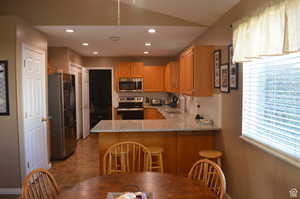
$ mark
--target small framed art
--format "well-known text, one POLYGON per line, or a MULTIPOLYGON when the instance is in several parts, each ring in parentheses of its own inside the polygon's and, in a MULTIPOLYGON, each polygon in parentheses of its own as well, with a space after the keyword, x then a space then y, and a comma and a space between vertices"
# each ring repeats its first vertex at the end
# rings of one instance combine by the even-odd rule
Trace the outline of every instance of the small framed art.
POLYGON ((8 87, 8 62, 6 61, 0 61, 0 116, 7 115, 9 115, 9 110, 8 87))
POLYGON ((224 93, 229 93, 230 89, 229 91, 229 64, 222 64, 220 67, 220 71, 221 79, 220 77, 221 83, 220 91, 224 93))
POLYGON ((230 89, 238 89, 238 65, 237 63, 233 63, 232 59, 233 57, 233 46, 231 45, 229 46, 228 46, 229 68, 229 79, 230 89))
POLYGON ((213 55, 214 61, 214 88, 220 88, 220 73, 221 57, 221 50, 216 50, 213 55))

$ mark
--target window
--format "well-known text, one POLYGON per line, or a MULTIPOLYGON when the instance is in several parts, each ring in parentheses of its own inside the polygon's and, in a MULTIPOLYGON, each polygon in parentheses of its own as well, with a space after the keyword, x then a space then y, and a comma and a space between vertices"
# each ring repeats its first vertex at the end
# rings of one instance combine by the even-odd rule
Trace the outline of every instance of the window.
POLYGON ((261 144, 274 152, 297 161, 298 163, 300 160, 300 52, 288 55, 264 58, 247 63, 244 63, 243 70, 243 114, 242 131, 243 137, 252 139, 257 143, 261 144))

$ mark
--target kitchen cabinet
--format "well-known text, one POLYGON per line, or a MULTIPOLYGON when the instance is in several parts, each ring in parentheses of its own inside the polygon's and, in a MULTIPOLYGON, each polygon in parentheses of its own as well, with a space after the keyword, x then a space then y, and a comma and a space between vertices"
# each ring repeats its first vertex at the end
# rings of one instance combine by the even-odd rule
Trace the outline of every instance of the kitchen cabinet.
POLYGON ((125 63, 121 63, 117 65, 116 70, 116 74, 119 80, 119 78, 127 78, 131 77, 131 71, 132 63, 127 62, 129 63, 127 63, 123 62, 125 63))
POLYGON ((164 78, 165 66, 144 66, 144 91, 147 92, 163 92, 165 87, 164 88, 165 81, 164 83, 164 78))
POLYGON ((183 52, 180 56, 180 92, 183 94, 193 96, 212 96, 213 92, 213 85, 212 83, 213 75, 212 71, 213 67, 213 46, 194 46, 183 52))
POLYGON ((144 77, 144 64, 140 62, 134 62, 136 63, 132 63, 131 68, 131 76, 134 77, 144 77))
POLYGON ((179 63, 177 62, 169 62, 166 67, 165 70, 165 91, 167 92, 178 93, 179 91, 179 63))
POLYGON ((122 78, 137 77, 143 77, 144 73, 143 72, 143 63, 139 62, 122 62, 124 63, 119 63, 116 68, 116 74, 118 78, 122 78))
POLYGON ((154 120, 165 119, 165 118, 157 109, 153 108, 144 108, 144 119, 147 120, 154 120))

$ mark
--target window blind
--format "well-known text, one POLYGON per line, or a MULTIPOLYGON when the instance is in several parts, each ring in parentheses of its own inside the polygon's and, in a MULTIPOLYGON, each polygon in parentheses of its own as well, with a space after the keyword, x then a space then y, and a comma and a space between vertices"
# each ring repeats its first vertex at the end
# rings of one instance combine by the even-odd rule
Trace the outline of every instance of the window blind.
POLYGON ((293 158, 299 161, 300 159, 300 53, 292 53, 294 54, 272 57, 264 57, 261 59, 246 63, 243 66, 243 107, 242 130, 243 136, 250 138, 288 156, 293 158))

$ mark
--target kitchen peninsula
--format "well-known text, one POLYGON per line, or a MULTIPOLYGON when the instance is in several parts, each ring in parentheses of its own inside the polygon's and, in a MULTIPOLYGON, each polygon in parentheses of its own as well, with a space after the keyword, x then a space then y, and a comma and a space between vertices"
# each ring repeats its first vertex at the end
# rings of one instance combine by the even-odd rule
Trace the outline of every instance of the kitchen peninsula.
POLYGON ((90 132, 99 134, 99 143, 100 173, 102 173, 102 161, 105 151, 113 144, 124 141, 133 141, 138 142, 148 147, 162 147, 164 150, 164 164, 165 172, 181 175, 186 175, 195 161, 199 159, 198 151, 213 149, 215 145, 214 138, 221 129, 213 125, 204 124, 195 120, 193 116, 186 113, 175 112, 165 108, 159 107, 158 109, 166 119, 154 120, 104 120, 98 123, 90 132))

